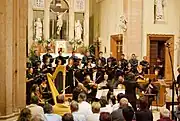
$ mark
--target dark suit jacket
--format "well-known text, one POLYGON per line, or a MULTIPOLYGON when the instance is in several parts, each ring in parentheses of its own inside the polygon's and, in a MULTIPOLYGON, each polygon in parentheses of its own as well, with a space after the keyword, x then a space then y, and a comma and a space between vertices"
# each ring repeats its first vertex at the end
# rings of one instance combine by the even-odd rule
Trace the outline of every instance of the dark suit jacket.
POLYGON ((135 113, 136 117, 136 121, 153 121, 153 115, 151 111, 147 109, 145 110, 138 111, 135 113))
POLYGON ((116 110, 111 113, 112 119, 112 121, 124 121, 126 119, 124 119, 122 111, 123 110, 120 106, 120 108, 116 110))
POLYGON ((131 102, 136 102, 136 88, 138 88, 142 90, 145 90, 142 88, 141 87, 136 81, 129 81, 125 80, 123 83, 123 84, 125 87, 125 93, 130 103, 131 102))

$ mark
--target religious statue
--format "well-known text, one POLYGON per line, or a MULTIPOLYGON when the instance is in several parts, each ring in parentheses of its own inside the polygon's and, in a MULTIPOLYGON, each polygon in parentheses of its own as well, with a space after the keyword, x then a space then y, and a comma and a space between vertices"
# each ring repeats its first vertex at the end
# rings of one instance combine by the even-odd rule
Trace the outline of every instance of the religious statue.
POLYGON ((60 35, 60 32, 63 25, 63 19, 62 18, 65 13, 67 13, 67 9, 66 11, 62 13, 58 12, 54 12, 52 9, 51 12, 57 15, 57 32, 56 30, 57 35, 60 35))
POLYGON ((155 20, 158 21, 164 21, 164 12, 165 0, 155 0, 155 20))
POLYGON ((37 18, 37 19, 34 24, 35 30, 35 40, 42 40, 42 26, 43 28, 42 23, 40 18, 37 18))
POLYGON ((81 35, 82 37, 82 30, 83 32, 82 26, 80 22, 80 20, 77 20, 75 23, 75 40, 80 40, 81 42, 82 38, 81 35))
POLYGON ((128 31, 127 30, 127 20, 125 16, 121 16, 120 19, 120 27, 123 31, 124 32, 128 31))

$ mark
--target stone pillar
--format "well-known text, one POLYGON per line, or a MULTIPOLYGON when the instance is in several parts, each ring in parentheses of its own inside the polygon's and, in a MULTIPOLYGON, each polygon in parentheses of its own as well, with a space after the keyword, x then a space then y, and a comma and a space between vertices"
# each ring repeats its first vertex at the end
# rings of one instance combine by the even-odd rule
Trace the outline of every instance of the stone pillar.
POLYGON ((141 54, 142 54, 141 50, 142 46, 142 22, 143 6, 143 0, 124 0, 124 14, 127 18, 128 22, 127 25, 127 31, 124 35, 124 52, 129 58, 133 52, 134 53, 138 56, 138 59, 141 59, 141 54))
POLYGON ((26 38, 27 16, 27 0, 4 0, 0 2, 0 58, 2 59, 0 62, 0 71, 1 69, 0 76, 0 92, 1 96, 0 101, 0 121, 8 121, 17 120, 15 119, 19 111, 19 109, 21 109, 26 106, 25 105, 25 83, 26 61, 26 38))
POLYGON ((74 0, 69 0, 69 40, 75 39, 74 38, 74 0))
POLYGON ((34 28, 33 21, 33 11, 32 0, 28 0, 28 51, 30 49, 33 42, 33 26, 34 28))
POLYGON ((89 0, 85 0, 85 10, 84 23, 84 45, 87 46, 89 45, 89 0))
POLYGON ((50 27, 49 29, 50 15, 50 9, 49 11, 50 7, 50 4, 51 0, 45 0, 45 4, 44 15, 44 24, 43 22, 44 26, 43 35, 45 40, 49 39, 49 31, 50 27))

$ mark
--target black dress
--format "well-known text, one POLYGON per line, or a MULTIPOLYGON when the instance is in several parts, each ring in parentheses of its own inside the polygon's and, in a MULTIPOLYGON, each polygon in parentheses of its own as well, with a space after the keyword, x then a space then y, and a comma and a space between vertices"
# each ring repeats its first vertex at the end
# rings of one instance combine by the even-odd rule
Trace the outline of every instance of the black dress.
POLYGON ((71 86, 66 90, 66 94, 67 93, 71 94, 74 88, 74 73, 73 75, 74 71, 74 66, 73 65, 71 66, 67 65, 66 68, 66 87, 69 86, 71 86))

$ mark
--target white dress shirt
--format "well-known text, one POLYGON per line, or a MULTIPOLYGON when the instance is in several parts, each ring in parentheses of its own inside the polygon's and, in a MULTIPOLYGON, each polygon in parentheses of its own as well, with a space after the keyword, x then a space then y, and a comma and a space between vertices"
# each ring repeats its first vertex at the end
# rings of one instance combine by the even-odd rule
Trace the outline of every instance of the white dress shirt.
POLYGON ((87 116, 87 120, 85 121, 99 121, 99 118, 100 114, 99 113, 95 113, 87 116))
POLYGON ((33 118, 37 116, 39 116, 43 121, 47 121, 46 117, 45 117, 43 108, 42 107, 35 104, 31 104, 28 106, 26 107, 31 110, 32 119, 33 118))
POLYGON ((82 114, 86 117, 91 114, 93 114, 92 111, 92 110, 91 106, 88 102, 84 101, 80 103, 79 104, 79 108, 78 113, 82 114))
POLYGON ((47 120, 48 121, 62 121, 62 117, 60 115, 54 114, 45 114, 45 116, 47 120))
POLYGON ((72 113, 74 121, 86 121, 86 119, 84 115, 79 113, 80 112, 74 112, 72 113))

